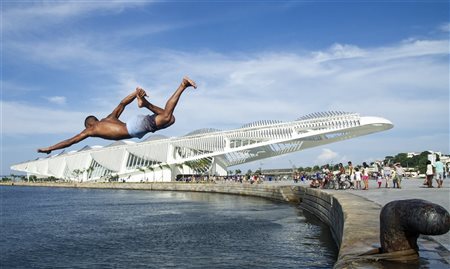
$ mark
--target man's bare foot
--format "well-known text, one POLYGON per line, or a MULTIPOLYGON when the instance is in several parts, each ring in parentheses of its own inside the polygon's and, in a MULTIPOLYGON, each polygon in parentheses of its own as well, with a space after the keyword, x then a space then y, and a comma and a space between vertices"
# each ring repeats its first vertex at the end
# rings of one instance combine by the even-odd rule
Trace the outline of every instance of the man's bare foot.
POLYGON ((139 109, 140 108, 144 107, 146 101, 145 96, 147 96, 146 92, 142 88, 138 87, 136 89, 136 96, 139 109))
POLYGON ((135 93, 136 91, 136 96, 138 96, 143 97, 148 96, 143 88, 142 88, 138 86, 137 88, 136 86, 136 90, 135 93))
POLYGON ((43 153, 50 154, 51 152, 51 150, 43 149, 38 149, 38 151, 37 149, 38 153, 43 153))
POLYGON ((195 90, 197 87, 197 86, 195 82, 188 77, 186 75, 183 79, 182 83, 187 87, 192 86, 195 90))
POLYGON ((138 95, 136 96, 138 107, 141 108, 145 106, 146 99, 145 98, 140 96, 141 95, 138 95))

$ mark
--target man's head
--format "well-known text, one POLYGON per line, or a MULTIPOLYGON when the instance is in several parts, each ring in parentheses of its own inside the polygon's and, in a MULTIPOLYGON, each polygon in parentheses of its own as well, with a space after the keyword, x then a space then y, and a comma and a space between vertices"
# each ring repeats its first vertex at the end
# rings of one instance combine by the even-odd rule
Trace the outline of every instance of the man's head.
POLYGON ((91 126, 96 122, 99 120, 95 117, 96 116, 91 115, 87 117, 86 118, 84 124, 86 128, 87 128, 91 126))

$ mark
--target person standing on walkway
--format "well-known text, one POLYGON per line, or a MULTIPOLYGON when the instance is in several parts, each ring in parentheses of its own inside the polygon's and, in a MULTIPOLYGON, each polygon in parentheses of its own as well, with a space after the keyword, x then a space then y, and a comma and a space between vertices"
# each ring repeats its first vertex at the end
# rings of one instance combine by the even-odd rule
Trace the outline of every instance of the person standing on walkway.
POLYGON ((398 184, 397 170, 396 169, 392 169, 394 168, 393 165, 390 165, 391 171, 391 176, 393 184, 393 188, 398 188, 399 185, 398 184))
POLYGON ((381 188, 383 176, 382 178, 382 175, 380 174, 377 175, 377 180, 378 188, 381 188))
POLYGON ((433 184, 434 171, 434 167, 432 165, 430 160, 427 161, 426 172, 426 181, 428 188, 432 188, 433 187, 432 182, 433 184))
POLYGON ((392 172, 390 166, 386 163, 383 168, 383 173, 385 180, 385 188, 389 188, 390 186, 391 176, 392 172))
POLYGON ((355 168, 353 166, 352 162, 348 162, 348 166, 346 174, 347 174, 349 179, 350 179, 351 188, 354 190, 355 188, 355 168))
POLYGON ((322 170, 323 175, 323 179, 321 188, 323 188, 327 186, 329 181, 332 180, 332 173, 330 173, 329 165, 328 164, 324 166, 322 170))
POLYGON ((355 182, 356 184, 355 189, 357 189, 361 190, 361 184, 362 176, 362 172, 358 170, 360 169, 357 167, 355 168, 354 169, 354 174, 355 182))
POLYGON ((351 188, 354 189, 355 189, 355 171, 351 161, 349 161, 348 164, 348 173, 351 184, 351 188))
POLYGON ((397 188, 401 188, 401 183, 405 173, 403 168, 400 163, 396 163, 395 166, 397 181, 397 188))
POLYGON ((366 162, 363 162, 362 178, 364 185, 363 191, 364 190, 368 190, 369 188, 369 167, 366 162))
POLYGON ((338 168, 339 166, 339 171, 337 175, 338 183, 341 183, 345 181, 346 176, 346 172, 344 167, 342 163, 339 163, 338 168))
POLYGON ((439 156, 436 157, 435 168, 435 175, 436 173, 435 179, 438 185, 438 188, 441 188, 443 183, 444 177, 444 165, 440 160, 439 156))

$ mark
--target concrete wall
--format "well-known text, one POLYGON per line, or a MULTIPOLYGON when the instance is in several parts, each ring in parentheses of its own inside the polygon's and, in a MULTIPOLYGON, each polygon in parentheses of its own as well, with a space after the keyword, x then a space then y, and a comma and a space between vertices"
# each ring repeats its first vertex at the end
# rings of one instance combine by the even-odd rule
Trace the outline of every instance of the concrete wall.
POLYGON ((361 197, 342 191, 333 191, 304 188, 302 193, 300 207, 312 213, 329 226, 334 239, 339 249, 338 258, 334 268, 385 268, 379 263, 375 263, 360 257, 360 255, 380 247, 379 238, 379 233, 380 221, 379 216, 381 208, 380 205, 361 197))

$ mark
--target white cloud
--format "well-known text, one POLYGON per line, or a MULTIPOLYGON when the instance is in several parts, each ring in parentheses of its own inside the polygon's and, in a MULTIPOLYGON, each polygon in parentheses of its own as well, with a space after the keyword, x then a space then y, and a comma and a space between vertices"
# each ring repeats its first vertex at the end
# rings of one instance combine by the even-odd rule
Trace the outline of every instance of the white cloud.
POLYGON ((151 1, 121 1, 38 1, 11 2, 3 4, 2 16, 3 20, 2 31, 7 32, 11 32, 26 29, 38 29, 44 26, 69 20, 75 17, 85 16, 85 15, 96 12, 101 14, 101 12, 118 13, 122 12, 125 8, 133 8, 149 4, 151 1))
POLYGON ((317 160, 318 163, 325 163, 331 161, 336 161, 338 157, 339 159, 339 155, 338 153, 331 150, 332 149, 324 148, 321 153, 322 154, 318 155, 317 160))
POLYGON ((118 56, 112 59, 110 52, 95 49, 94 41, 85 40, 84 38, 77 39, 77 38, 63 38, 50 41, 33 42, 9 41, 4 43, 5 54, 24 53, 31 60, 50 67, 60 69, 68 69, 76 67, 84 67, 87 65, 95 70, 100 67, 110 66, 112 64, 126 58, 128 53, 114 53, 118 56))
POLYGON ((23 134, 32 136, 34 134, 50 134, 73 133, 80 132, 84 127, 83 123, 86 116, 84 113, 53 109, 34 106, 16 102, 1 101, 0 103, 2 108, 2 134, 10 135, 23 134))
POLYGON ((62 96, 53 96, 51 97, 45 97, 45 99, 46 99, 51 103, 57 104, 58 105, 65 105, 66 103, 66 97, 62 96))
POLYGON ((356 46, 344 44, 339 44, 337 43, 333 45, 326 51, 322 51, 314 52, 313 54, 316 60, 319 61, 326 61, 340 59, 347 59, 361 57, 365 56, 366 52, 362 49, 356 46))

